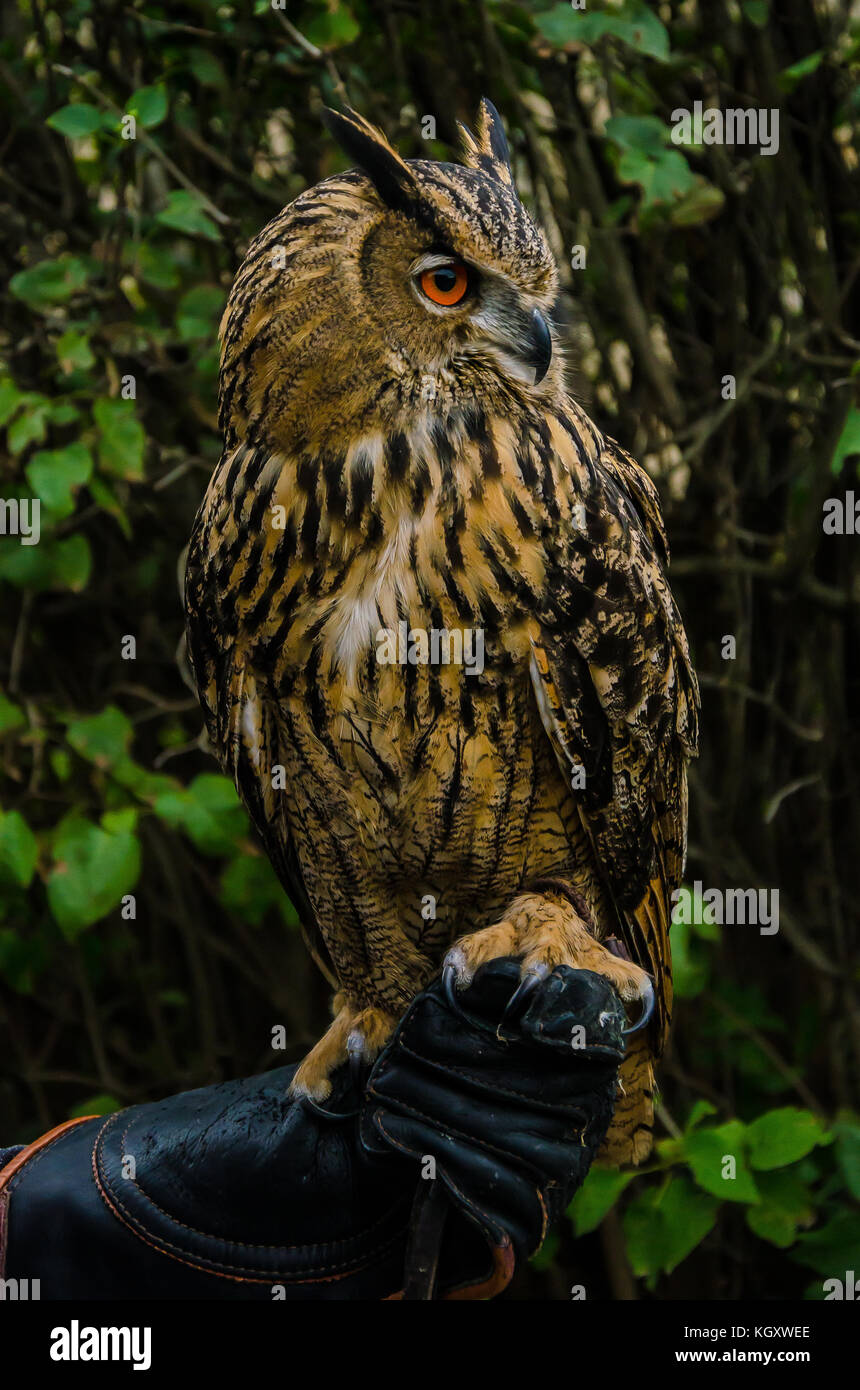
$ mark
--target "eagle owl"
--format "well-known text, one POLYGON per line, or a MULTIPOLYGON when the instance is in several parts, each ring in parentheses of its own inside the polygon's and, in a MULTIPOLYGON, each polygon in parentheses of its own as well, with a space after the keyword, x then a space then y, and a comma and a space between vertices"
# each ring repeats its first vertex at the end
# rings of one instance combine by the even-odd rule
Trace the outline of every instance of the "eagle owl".
POLYGON ((337 1065, 376 1055, 413 996, 443 967, 449 991, 465 987, 481 962, 510 954, 523 962, 513 1012, 540 976, 562 963, 607 975, 644 1029, 631 1028, 615 1119, 604 1150, 609 1161, 639 1160, 649 1151, 654 1064, 665 1040, 671 1013, 669 906, 684 865, 687 814, 686 761, 695 750, 698 696, 686 638, 665 574, 668 550, 656 489, 632 458, 597 429, 568 393, 551 318, 558 275, 547 241, 518 198, 500 115, 484 100, 473 132, 463 128, 465 164, 402 160, 380 132, 354 112, 325 113, 328 128, 357 167, 306 190, 255 238, 234 284, 221 327, 220 418, 225 445, 195 523, 187 561, 186 604, 190 656, 211 742, 230 775, 300 916, 311 951, 336 988, 332 1024, 295 1073, 294 1091, 324 1100, 337 1065))

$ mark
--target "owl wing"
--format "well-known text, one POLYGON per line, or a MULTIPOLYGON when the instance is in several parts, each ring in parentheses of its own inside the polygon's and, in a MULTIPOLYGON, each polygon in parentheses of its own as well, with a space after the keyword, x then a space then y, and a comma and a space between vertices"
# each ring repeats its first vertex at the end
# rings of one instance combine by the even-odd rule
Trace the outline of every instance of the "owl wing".
POLYGON ((231 543, 232 533, 214 479, 196 519, 188 549, 185 576, 185 601, 187 650, 209 738, 223 770, 231 776, 268 856, 297 913, 310 954, 332 984, 336 984, 335 974, 304 883, 295 846, 287 825, 281 792, 273 786, 272 769, 282 763, 276 705, 268 686, 229 620, 232 605, 225 578, 233 568, 222 560, 231 543))
POLYGON ((532 677, 543 722, 560 763, 576 793, 580 817, 594 852, 597 870, 615 906, 622 935, 633 959, 647 969, 654 979, 657 1008, 653 1027, 657 1046, 662 1047, 670 1024, 672 995, 669 929, 673 890, 681 884, 686 850, 687 796, 686 761, 696 752, 698 691, 684 629, 664 573, 668 552, 656 488, 642 469, 611 440, 605 440, 599 458, 583 470, 584 525, 561 531, 549 542, 548 602, 532 633, 532 677))

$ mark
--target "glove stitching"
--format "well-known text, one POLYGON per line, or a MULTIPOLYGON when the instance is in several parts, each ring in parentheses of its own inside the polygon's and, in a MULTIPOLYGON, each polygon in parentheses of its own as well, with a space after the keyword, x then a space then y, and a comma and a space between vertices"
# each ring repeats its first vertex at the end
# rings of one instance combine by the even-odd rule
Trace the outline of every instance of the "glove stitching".
MULTIPOLYGON (((133 1178, 124 1180, 132 1185, 144 1201, 173 1225, 180 1229, 209 1240, 226 1242, 246 1250, 278 1250, 293 1252, 308 1249, 307 1245, 295 1245, 252 1243, 202 1230, 183 1222, 160 1206, 154 1198, 133 1178)), ((142 1220, 130 1211, 121 1199, 117 1188, 99 1162, 105 1147, 107 1132, 112 1126, 112 1116, 101 1129, 93 1147, 92 1160, 94 1175, 99 1186, 112 1196, 118 1208, 126 1212, 130 1220, 137 1221, 142 1220)), ((369 1236, 383 1224, 387 1217, 383 1217, 349 1238, 358 1240, 369 1236)), ((126 1137, 134 1121, 133 1117, 122 1134, 120 1142, 120 1157, 124 1158, 126 1151, 126 1137)))

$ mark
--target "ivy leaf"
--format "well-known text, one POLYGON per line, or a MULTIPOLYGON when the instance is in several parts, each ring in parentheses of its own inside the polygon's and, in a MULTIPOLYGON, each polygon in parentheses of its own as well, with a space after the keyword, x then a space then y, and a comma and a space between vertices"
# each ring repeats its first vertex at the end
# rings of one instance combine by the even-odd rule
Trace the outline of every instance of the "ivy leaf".
POLYGON ((5 696, 1 691, 0 694, 0 736, 26 726, 27 720, 22 710, 5 696))
POLYGON ((217 325, 223 312, 225 303, 225 291, 218 286, 198 285, 186 292, 180 299, 176 313, 176 326, 183 340, 203 339, 209 341, 215 336, 217 325))
POLYGON ((596 1229, 614 1205, 634 1175, 600 1167, 593 1166, 568 1207, 567 1213, 573 1224, 574 1231, 577 1236, 582 1236, 596 1229))
POLYGON ((716 1107, 710 1102, 700 1097, 694 1104, 687 1121, 686 1128, 688 1132, 694 1129, 700 1124, 702 1120, 710 1116, 718 1113, 716 1107))
POLYGON ((110 473, 134 482, 144 478, 144 461, 145 433, 138 419, 133 401, 102 398, 95 402, 93 409, 94 418, 99 430, 98 455, 101 468, 110 473))
POLYGON ((58 540, 42 540, 39 545, 29 546, 20 545, 0 551, 0 577, 22 589, 69 589, 77 593, 85 588, 91 571, 91 551, 86 537, 78 534, 58 540))
POLYGON ((157 214, 156 222, 190 236, 202 236, 212 241, 220 242, 220 235, 216 226, 209 216, 199 198, 187 190, 174 190, 169 194, 167 207, 157 214))
POLYGON ((759 1174, 758 1185, 762 1200, 760 1204, 749 1208, 746 1214, 747 1225, 759 1237, 780 1248, 787 1248, 795 1242, 799 1227, 811 1225, 815 1219, 815 1209, 808 1187, 795 1172, 782 1170, 759 1174))
POLYGON ((239 915, 241 919, 259 925, 268 909, 275 908, 289 925, 298 926, 299 922, 298 916, 286 895, 268 859, 262 856, 242 854, 232 858, 221 876, 220 900, 227 909, 239 915))
POLYGON ((860 1247, 860 1215, 846 1210, 817 1230, 800 1236, 790 1254, 790 1258, 810 1267, 825 1277, 844 1277, 845 1272, 857 1269, 857 1252, 860 1247))
POLYGON ((54 845, 54 862, 47 881, 48 902, 55 920, 66 939, 74 941, 81 932, 108 914, 136 884, 140 869, 140 847, 136 836, 128 833, 111 834, 74 814, 61 824, 54 845))
POLYGON ((568 43, 577 42, 592 46, 605 36, 614 37, 636 51, 663 61, 668 58, 670 49, 668 32, 657 16, 640 0, 630 0, 618 10, 596 12, 572 9, 570 3, 559 3, 550 10, 535 16, 535 22, 540 33, 554 45, 560 47, 568 43))
POLYGON ((163 85, 150 85, 141 88, 134 92, 127 104, 127 112, 135 117, 138 123, 146 129, 156 128, 165 118, 168 110, 168 101, 166 89, 163 85))
POLYGON ((783 1167, 803 1157, 818 1145, 827 1141, 829 1137, 822 1122, 811 1112, 792 1107, 786 1107, 767 1112, 756 1119, 747 1127, 747 1137, 751 1166, 756 1169, 766 1170, 783 1167))
POLYGON ((340 6, 334 11, 324 10, 310 21, 305 31, 306 38, 322 50, 329 50, 344 46, 354 41, 361 31, 359 23, 346 7, 340 6))
POLYGON ((38 846, 35 836, 26 822, 19 812, 13 810, 7 813, 0 812, 0 881, 12 882, 22 888, 27 888, 32 880, 38 859, 38 846))
POLYGON ((10 425, 8 431, 8 443, 10 454, 15 455, 21 453, 32 443, 45 441, 50 415, 49 405, 33 401, 10 425))
POLYGON ((833 475, 838 476, 841 472, 846 458, 856 454, 860 454, 860 408, 852 406, 849 410, 841 433, 836 445, 829 469, 833 475))
POLYGON ((17 273, 9 282, 9 291, 38 311, 68 301, 72 296, 85 288, 90 274, 90 263, 79 257, 65 254, 58 257, 41 261, 35 265, 17 273))
POLYGON ((46 124, 64 136, 71 139, 84 138, 92 135, 102 127, 102 113, 96 106, 86 103, 76 103, 64 106, 47 118, 46 124))
POLYGON ((67 727, 67 740, 74 750, 97 766, 104 769, 110 768, 129 752, 133 736, 133 727, 124 713, 115 706, 111 705, 95 715, 71 721, 67 727))
POLYGON ((70 329, 59 337, 56 344, 57 357, 62 371, 67 375, 76 370, 85 371, 94 365, 96 360, 90 348, 87 335, 77 330, 70 329))
POLYGON ((78 440, 59 450, 37 452, 28 463, 25 471, 27 479, 46 511, 50 513, 51 520, 59 520, 71 515, 75 508, 77 490, 88 481, 92 473, 93 461, 90 451, 78 440))
POLYGON ((824 57, 824 50, 817 50, 781 71, 777 79, 779 87, 786 92, 791 92, 805 78, 817 70, 824 57))
POLYGON ((760 1200, 758 1190, 747 1165, 744 1151, 745 1127, 741 1121, 733 1120, 720 1126, 696 1131, 685 1136, 683 1142, 683 1155, 690 1167, 700 1187, 718 1197, 731 1201, 756 1203, 760 1200), (726 1156, 735 1159, 735 1176, 731 1178, 723 1176, 726 1156))
POLYGON ((659 1271, 669 1273, 688 1256, 714 1226, 720 1204, 717 1198, 700 1191, 685 1176, 673 1176, 660 1188, 648 1188, 641 1192, 626 1209, 623 1219, 628 1254, 634 1273, 639 1277, 648 1276, 651 1287, 659 1271))
POLYGON ((235 853, 237 840, 248 831, 246 815, 239 801, 232 781, 216 774, 201 774, 193 780, 187 789, 179 787, 156 796, 154 808, 157 815, 172 827, 182 829, 199 849, 210 854, 235 853))
POLYGON ((0 428, 5 427, 14 414, 24 405, 31 394, 20 390, 11 377, 0 378, 0 428))

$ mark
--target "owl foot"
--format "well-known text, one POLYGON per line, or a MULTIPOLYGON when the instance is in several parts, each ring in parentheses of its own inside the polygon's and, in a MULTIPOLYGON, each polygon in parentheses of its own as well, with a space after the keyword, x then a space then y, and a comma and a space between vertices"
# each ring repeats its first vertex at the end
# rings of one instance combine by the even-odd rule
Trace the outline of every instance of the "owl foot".
POLYGON ((378 1007, 358 1007, 348 1002, 343 994, 335 996, 335 1016, 327 1031, 302 1061, 294 1075, 289 1088, 290 1094, 320 1101, 327 1099, 331 1092, 331 1074, 348 1060, 354 1084, 360 1089, 364 1067, 374 1060, 389 1038, 397 1022, 396 1016, 378 1007))
POLYGON ((562 964, 605 975, 625 1002, 639 1002, 640 1015, 625 1033, 637 1032, 646 1025, 654 1010, 654 990, 650 975, 619 953, 619 946, 612 938, 609 946, 597 941, 565 892, 551 891, 523 894, 513 902, 505 920, 459 939, 445 957, 443 976, 450 1000, 454 1001, 454 990, 467 988, 479 966, 501 956, 521 957, 521 979, 505 1010, 504 1021, 510 1021, 520 1013, 529 994, 555 966, 562 964))

